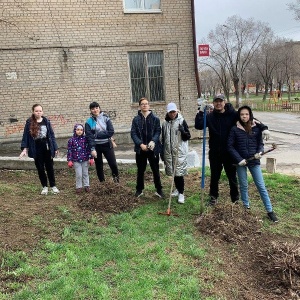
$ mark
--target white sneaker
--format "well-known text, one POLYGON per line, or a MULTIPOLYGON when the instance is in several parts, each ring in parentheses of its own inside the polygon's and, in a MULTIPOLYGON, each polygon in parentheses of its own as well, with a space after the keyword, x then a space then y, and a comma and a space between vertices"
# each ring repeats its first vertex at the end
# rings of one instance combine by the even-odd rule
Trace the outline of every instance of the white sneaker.
POLYGON ((52 193, 54 194, 58 194, 60 192, 56 186, 55 186, 53 187, 52 188, 52 193))
POLYGON ((41 195, 47 195, 48 193, 48 187, 45 186, 45 188, 44 186, 41 192, 41 195))
POLYGON ((179 194, 178 197, 178 203, 184 204, 183 203, 185 202, 185 198, 184 194, 179 194))
POLYGON ((178 190, 176 188, 171 194, 172 197, 177 197, 179 194, 178 190))

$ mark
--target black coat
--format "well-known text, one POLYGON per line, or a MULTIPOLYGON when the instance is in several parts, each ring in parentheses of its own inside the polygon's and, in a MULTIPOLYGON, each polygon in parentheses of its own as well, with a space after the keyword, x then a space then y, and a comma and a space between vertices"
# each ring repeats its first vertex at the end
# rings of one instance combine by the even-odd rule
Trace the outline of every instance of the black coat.
MULTIPOLYGON (((214 110, 210 113, 206 115, 206 125, 209 130, 209 145, 210 153, 222 154, 225 151, 227 151, 227 141, 229 134, 230 130, 236 123, 238 119, 238 115, 236 110, 233 107, 231 103, 225 103, 225 113, 220 113, 214 110)), ((201 130, 203 129, 204 118, 202 117, 204 116, 203 112, 199 111, 195 118, 195 128, 201 130)))
POLYGON ((131 137, 135 145, 134 151, 139 154, 141 150, 140 145, 143 144, 147 145, 151 141, 155 141, 154 154, 157 155, 161 152, 162 148, 160 140, 161 128, 159 119, 151 110, 146 119, 140 111, 138 111, 138 115, 133 118, 131 129, 131 137))
MULTIPOLYGON (((234 108, 231 103, 226 103, 224 108, 226 112, 220 113, 214 110, 210 113, 206 115, 206 125, 209 130, 209 145, 210 155, 224 155, 224 152, 228 152, 227 147, 227 143, 229 134, 232 127, 237 125, 235 124, 238 120, 238 113, 234 108)), ((203 129, 204 117, 203 119, 204 113, 199 111, 195 118, 195 128, 201 130, 203 129)), ((257 125, 262 131, 268 129, 267 126, 259 122, 257 125)))

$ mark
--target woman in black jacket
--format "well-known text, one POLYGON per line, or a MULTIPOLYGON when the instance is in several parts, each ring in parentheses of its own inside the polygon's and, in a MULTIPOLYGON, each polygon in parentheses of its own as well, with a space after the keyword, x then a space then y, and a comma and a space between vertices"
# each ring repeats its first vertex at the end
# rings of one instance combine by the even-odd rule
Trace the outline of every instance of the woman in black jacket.
POLYGON ((244 206, 248 209, 250 208, 250 204, 248 192, 248 188, 247 169, 249 169, 264 205, 268 216, 271 221, 275 222, 279 221, 273 211, 272 206, 264 181, 260 165, 261 154, 263 151, 263 145, 262 132, 259 126, 256 126, 260 123, 253 118, 253 114, 251 108, 248 106, 241 106, 238 111, 238 117, 239 119, 236 125, 231 130, 228 139, 228 150, 233 160, 237 165, 237 171, 240 189, 241 198, 244 206))
POLYGON ((53 159, 58 153, 58 148, 53 130, 50 122, 47 118, 43 116, 43 109, 41 105, 35 104, 32 108, 32 115, 26 122, 24 129, 23 136, 21 144, 21 149, 22 151, 19 157, 20 158, 27 155, 34 159, 36 168, 38 172, 39 178, 43 188, 41 194, 46 196, 48 193, 48 180, 52 193, 56 194, 60 192, 59 191, 56 186, 54 172, 53 163, 53 159))

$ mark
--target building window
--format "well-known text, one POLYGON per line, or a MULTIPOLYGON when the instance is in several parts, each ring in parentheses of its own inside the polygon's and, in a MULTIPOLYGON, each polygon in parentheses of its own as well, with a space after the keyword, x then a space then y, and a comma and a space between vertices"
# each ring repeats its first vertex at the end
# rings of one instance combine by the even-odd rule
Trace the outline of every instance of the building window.
POLYGON ((129 52, 129 56, 130 74, 131 84, 132 102, 138 102, 141 97, 147 97, 149 101, 153 102, 160 101, 164 101, 164 95, 163 60, 163 53, 161 50, 156 52, 129 52))
POLYGON ((152 12, 161 12, 160 5, 160 0, 124 0, 125 13, 126 12, 147 13, 147 12, 151 13, 152 12))

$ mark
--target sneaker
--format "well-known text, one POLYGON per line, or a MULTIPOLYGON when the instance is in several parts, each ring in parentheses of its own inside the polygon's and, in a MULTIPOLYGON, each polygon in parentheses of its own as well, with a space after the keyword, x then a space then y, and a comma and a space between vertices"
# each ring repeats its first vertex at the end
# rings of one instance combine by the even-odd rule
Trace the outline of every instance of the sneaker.
POLYGON ((138 198, 142 196, 143 194, 143 192, 141 191, 136 191, 135 196, 136 197, 138 198))
POLYGON ((175 189, 171 194, 172 197, 175 197, 179 196, 179 193, 177 189, 175 189))
POLYGON ((80 194, 82 192, 82 188, 76 188, 76 194, 80 194))
POLYGON ((278 221, 278 219, 273 211, 272 212, 268 212, 267 214, 269 219, 275 223, 279 222, 278 221))
POLYGON ((164 194, 162 190, 160 191, 158 191, 154 194, 160 198, 164 198, 164 194))
POLYGON ((56 186, 53 186, 52 189, 52 193, 54 194, 58 194, 60 192, 56 186))
POLYGON ((179 192, 178 199, 178 203, 183 204, 184 204, 185 200, 185 198, 184 194, 180 194, 179 192))
POLYGON ((84 188, 86 193, 89 193, 90 192, 90 188, 91 187, 87 186, 84 188))
POLYGON ((208 204, 208 205, 213 206, 215 206, 217 203, 217 197, 216 199, 213 195, 212 197, 211 195, 209 203, 208 204))
POLYGON ((41 192, 41 195, 47 195, 48 193, 48 187, 45 186, 45 188, 44 186, 41 192))
POLYGON ((115 183, 119 183, 119 177, 117 176, 113 176, 113 182, 115 183))

